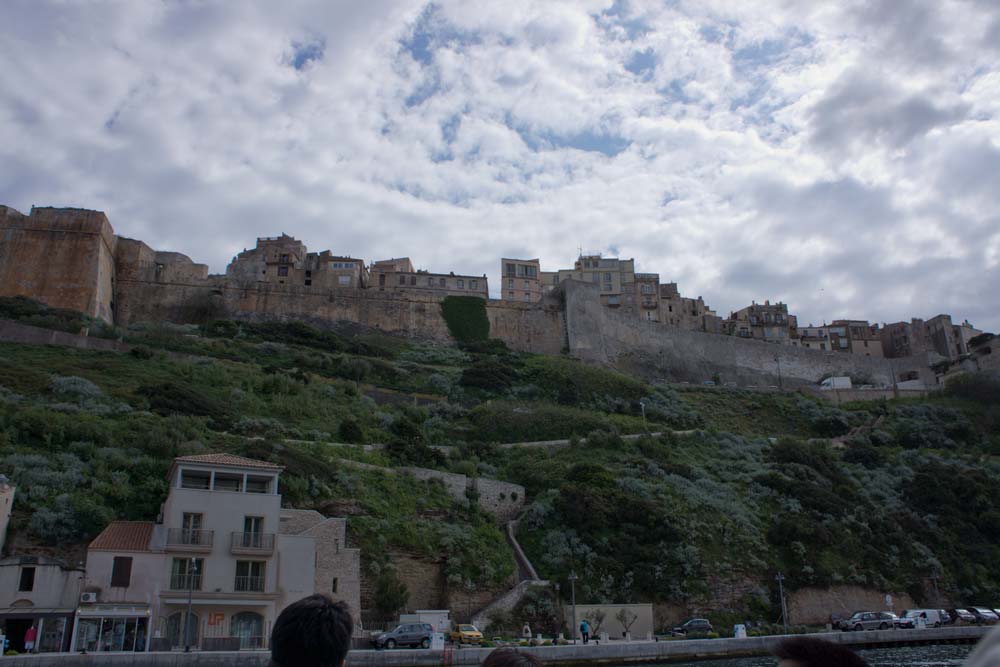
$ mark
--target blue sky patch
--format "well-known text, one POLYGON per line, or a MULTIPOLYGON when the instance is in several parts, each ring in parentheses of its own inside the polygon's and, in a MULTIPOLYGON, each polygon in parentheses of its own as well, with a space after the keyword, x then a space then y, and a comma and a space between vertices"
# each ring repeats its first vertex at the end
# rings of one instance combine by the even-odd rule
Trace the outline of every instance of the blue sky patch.
POLYGON ((625 65, 625 69, 637 75, 645 75, 644 79, 650 77, 655 69, 657 61, 655 53, 651 47, 647 49, 633 53, 625 65))
POLYGON ((325 49, 325 40, 322 37, 308 42, 292 42, 293 53, 289 62, 293 68, 299 71, 303 70, 309 63, 321 60, 323 57, 325 49))

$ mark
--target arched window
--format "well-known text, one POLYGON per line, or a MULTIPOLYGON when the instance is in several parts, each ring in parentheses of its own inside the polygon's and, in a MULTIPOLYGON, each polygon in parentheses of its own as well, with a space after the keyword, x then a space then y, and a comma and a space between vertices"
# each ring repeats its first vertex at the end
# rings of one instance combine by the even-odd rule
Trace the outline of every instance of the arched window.
POLYGON ((199 642, 199 617, 197 613, 192 612, 188 620, 188 633, 186 637, 183 628, 184 618, 187 614, 183 611, 179 611, 169 616, 167 620, 166 636, 170 641, 172 647, 197 646, 199 642))
POLYGON ((240 649, 252 649, 263 648, 264 644, 264 619, 260 614, 253 612, 240 612, 231 617, 230 636, 240 638, 240 649))

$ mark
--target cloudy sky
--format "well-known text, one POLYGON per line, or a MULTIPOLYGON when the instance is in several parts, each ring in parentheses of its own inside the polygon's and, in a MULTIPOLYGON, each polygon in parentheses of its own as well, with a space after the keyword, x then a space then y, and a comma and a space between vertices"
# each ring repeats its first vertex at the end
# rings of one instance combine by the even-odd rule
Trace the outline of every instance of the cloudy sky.
POLYGON ((545 269, 570 266, 579 251, 635 258, 637 269, 677 283, 685 296, 702 296, 723 315, 754 300, 784 300, 804 325, 846 316, 882 322, 946 312, 990 330, 1000 330, 1000 2, 993 0, 891 0, 864 2, 740 2, 724 0, 521 2, 351 0, 336 2, 53 2, 6 0, 0 10, 0 202, 26 212, 34 204, 104 209, 118 233, 190 255, 216 272, 258 236, 288 232, 318 249, 374 259, 408 254, 421 269, 488 275, 497 290, 500 256, 540 257, 545 269))

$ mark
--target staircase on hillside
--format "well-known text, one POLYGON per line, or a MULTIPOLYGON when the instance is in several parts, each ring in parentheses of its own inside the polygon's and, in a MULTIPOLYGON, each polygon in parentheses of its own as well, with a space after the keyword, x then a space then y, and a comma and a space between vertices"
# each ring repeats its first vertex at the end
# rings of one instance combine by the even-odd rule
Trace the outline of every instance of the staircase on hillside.
POLYGON ((511 589, 488 604, 473 615, 472 622, 478 628, 484 628, 489 621, 491 616, 498 612, 508 611, 514 608, 531 589, 538 587, 548 587, 550 582, 539 579, 536 571, 516 539, 515 534, 520 519, 515 519, 507 522, 505 532, 507 540, 513 550, 518 572, 519 582, 511 589))

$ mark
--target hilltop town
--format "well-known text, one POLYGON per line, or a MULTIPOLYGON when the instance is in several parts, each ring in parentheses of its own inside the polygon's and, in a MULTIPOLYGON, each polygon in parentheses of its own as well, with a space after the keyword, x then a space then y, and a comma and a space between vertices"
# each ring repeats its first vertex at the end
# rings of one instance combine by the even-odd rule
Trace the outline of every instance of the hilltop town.
POLYGON ((435 305, 452 296, 483 299, 493 336, 518 350, 556 355, 568 349, 581 358, 627 368, 635 355, 662 355, 666 349, 685 349, 677 358, 655 358, 651 372, 678 380, 705 381, 715 378, 747 384, 814 383, 826 374, 854 375, 881 386, 935 387, 943 373, 963 360, 986 358, 972 349, 972 342, 989 343, 968 320, 955 324, 949 314, 881 325, 862 320, 834 320, 819 326, 802 326, 785 303, 752 303, 722 318, 701 299, 682 296, 676 283, 661 283, 659 274, 634 272, 635 260, 581 255, 572 268, 544 271, 537 259, 501 258, 500 299, 491 299, 487 277, 418 270, 408 257, 372 261, 336 255, 331 251, 312 252, 292 236, 264 237, 232 259, 223 275, 210 275, 207 267, 180 253, 154 250, 143 242, 117 235, 104 213, 80 209, 35 207, 26 215, 0 205, 0 296, 27 296, 54 307, 71 309, 122 327, 139 322, 201 322, 220 317, 268 319, 297 318, 331 326, 347 322, 387 332, 447 341, 451 334, 435 305), (776 345, 771 352, 741 343, 758 341, 776 345), (723 336, 740 341, 734 345, 723 342, 723 336), (563 315, 579 305, 576 317, 563 315), (692 366, 691 354, 702 362, 692 366), (778 366, 786 360, 784 376, 778 366))
POLYGON ((317 590, 350 602, 359 620, 359 641, 411 611, 449 608, 452 620, 472 621, 496 634, 516 633, 525 619, 553 636, 569 625, 568 573, 579 571, 576 594, 589 613, 613 617, 626 607, 642 619, 633 632, 657 632, 694 613, 718 620, 776 619, 774 572, 783 572, 790 618, 806 626, 892 596, 902 606, 991 600, 1000 585, 976 560, 998 548, 991 540, 996 475, 975 462, 998 452, 995 380, 977 370, 996 369, 995 338, 941 318, 910 324, 898 346, 865 322, 799 328, 784 304, 753 304, 725 319, 651 274, 633 274, 631 261, 582 256, 573 270, 543 273, 536 260, 502 259, 503 298, 490 300, 486 277, 417 271, 406 257, 377 261, 312 252, 290 236, 260 239, 217 276, 185 256, 116 235, 103 213, 38 207, 26 216, 5 208, 0 219, 0 473, 0 535, 7 538, 0 566, 0 622, 20 651, 30 627, 38 628, 40 650, 253 649, 265 645, 269 626, 284 604, 317 590), (866 389, 823 392, 815 385, 827 375, 846 375, 866 389))

